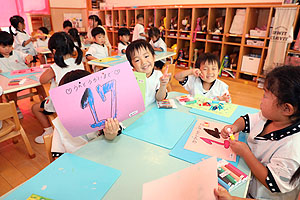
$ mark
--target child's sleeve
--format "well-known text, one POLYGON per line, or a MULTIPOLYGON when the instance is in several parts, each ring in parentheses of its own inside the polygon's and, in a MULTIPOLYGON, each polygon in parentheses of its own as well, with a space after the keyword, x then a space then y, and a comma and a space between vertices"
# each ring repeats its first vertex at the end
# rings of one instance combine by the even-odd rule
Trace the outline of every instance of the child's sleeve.
POLYGON ((145 34, 144 26, 140 25, 139 24, 138 34, 140 35, 141 34, 145 34))
POLYGON ((294 155, 295 151, 298 151, 298 156, 300 152, 295 149, 300 149, 297 147, 293 148, 289 147, 290 148, 284 150, 279 148, 278 152, 283 150, 285 153, 285 155, 280 155, 282 156, 278 157, 276 155, 272 157, 269 164, 267 164, 268 176, 267 174, 266 182, 268 186, 268 188, 272 193, 275 192, 279 192, 284 193, 289 192, 293 190, 297 187, 297 184, 294 185, 290 183, 291 178, 298 168, 299 167, 299 163, 293 158, 291 157, 294 155))
POLYGON ((90 47, 86 53, 86 57, 90 56, 94 56, 95 57, 94 55, 96 54, 96 49, 92 46, 90 46, 90 47))
POLYGON ((195 80, 194 76, 190 75, 188 77, 187 75, 183 81, 179 81, 179 82, 189 93, 194 87, 194 81, 195 83, 194 78, 195 80))
POLYGON ((244 131, 243 129, 242 131, 246 133, 250 133, 251 129, 255 126, 256 123, 262 119, 260 118, 264 118, 263 117, 261 112, 257 112, 259 113, 251 114, 247 114, 243 116, 240 116, 244 119, 245 125, 244 131))
POLYGON ((28 54, 26 54, 20 51, 16 50, 14 50, 13 53, 15 53, 19 59, 19 61, 21 61, 25 63, 26 65, 25 61, 26 63, 26 56, 27 58, 28 54))
POLYGON ((163 49, 161 50, 163 51, 165 51, 163 52, 167 51, 167 47, 166 43, 162 40, 161 39, 162 43, 161 41, 159 48, 163 49))

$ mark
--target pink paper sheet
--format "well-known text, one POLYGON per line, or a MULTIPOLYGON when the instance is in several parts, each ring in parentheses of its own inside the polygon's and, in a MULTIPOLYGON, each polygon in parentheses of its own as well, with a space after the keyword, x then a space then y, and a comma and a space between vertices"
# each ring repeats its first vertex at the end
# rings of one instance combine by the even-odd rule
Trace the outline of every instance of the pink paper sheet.
POLYGON ((33 73, 42 72, 43 70, 44 69, 37 67, 33 67, 35 68, 31 68, 18 70, 11 71, 11 75, 15 75, 26 74, 33 73))
POLYGON ((217 173, 217 162, 216 158, 212 157, 189 167, 169 175, 153 181, 143 184, 143 200, 196 200, 200 199, 207 200, 216 200, 214 193, 214 188, 218 188, 217 173))
MULTIPOLYGON (((229 143, 229 140, 225 141, 217 132, 220 132, 226 124, 219 123, 208 121, 198 120, 184 147, 185 149, 203 154, 225 159, 229 161, 236 161, 236 154, 232 151, 230 147, 228 147, 229 143), (219 137, 219 138, 216 137, 208 133, 208 132, 212 133, 213 131, 215 135, 219 137), (217 128, 217 131, 216 130, 215 128, 217 128)), ((238 134, 235 134, 235 139, 238 140, 238 134)))
POLYGON ((143 98, 133 72, 128 62, 126 62, 106 69, 59 87, 50 90, 50 95, 59 118, 66 129, 73 136, 77 136, 89 133, 98 130, 103 129, 106 118, 117 118, 120 122, 135 115, 145 110, 143 98))

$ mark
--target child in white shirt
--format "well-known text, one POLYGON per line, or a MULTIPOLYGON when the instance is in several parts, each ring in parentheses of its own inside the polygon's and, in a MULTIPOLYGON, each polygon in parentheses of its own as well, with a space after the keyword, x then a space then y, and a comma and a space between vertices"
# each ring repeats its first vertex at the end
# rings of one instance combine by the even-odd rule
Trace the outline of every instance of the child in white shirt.
MULTIPOLYGON (((150 44, 152 45, 154 50, 162 52, 163 51, 167 51, 167 46, 165 42, 164 42, 160 36, 160 30, 158 28, 154 27, 150 29, 148 34, 151 40, 150 39, 150 44)), ((156 68, 161 69, 162 69, 166 61, 166 59, 164 59, 162 60, 156 61, 154 65, 155 65, 156 68)))
POLYGON ((105 44, 105 34, 104 30, 100 27, 94 27, 91 32, 92 36, 94 39, 94 43, 91 45, 86 53, 86 56, 87 60, 91 60, 104 58, 108 57, 108 49, 106 45, 105 44))
POLYGON ((118 31, 118 35, 120 43, 119 41, 118 46, 118 55, 121 56, 126 54, 126 50, 127 46, 131 43, 129 41, 130 37, 130 33, 129 29, 125 28, 120 28, 118 31))
MULTIPOLYGON (((34 47, 37 49, 40 48, 44 49, 48 49, 48 43, 49 39, 48 36, 49 32, 47 28, 45 27, 40 27, 37 31, 37 39, 34 43, 34 47)), ((39 58, 41 64, 45 64, 46 63, 44 55, 40 54, 38 54, 38 58, 39 58)))
POLYGON ((222 101, 231 102, 231 100, 228 89, 228 85, 222 81, 217 79, 219 72, 220 66, 220 62, 216 56, 210 53, 204 53, 198 57, 194 68, 188 70, 182 71, 178 73, 174 76, 176 80, 178 80, 181 85, 193 96, 199 94, 204 96, 208 98, 215 99, 222 101))
POLYGON ((248 114, 237 119, 233 125, 228 125, 223 128, 221 132, 222 137, 227 139, 230 134, 234 134, 242 131, 248 134, 247 144, 236 140, 230 141, 230 147, 235 153, 243 158, 250 169, 253 176, 248 189, 248 197, 259 199, 286 200, 296 200, 300 191, 299 185, 295 184, 289 184, 300 178, 299 168, 300 166, 300 150, 299 146, 300 142, 300 68, 291 66, 282 66, 271 71, 266 77, 264 88, 264 95, 261 102, 261 112, 254 114, 248 114))
POLYGON ((154 100, 161 101, 167 97, 167 90, 166 88, 170 78, 171 74, 164 74, 163 76, 162 71, 154 70, 154 57, 155 55, 154 50, 150 44, 144 40, 140 39, 142 40, 137 40, 133 42, 127 47, 126 51, 126 55, 127 59, 137 72, 146 73, 146 87, 145 102, 145 106, 147 106, 156 101, 154 100))
POLYGON ((75 28, 71 28, 68 32, 71 37, 71 38, 73 41, 75 45, 76 46, 80 48, 82 47, 82 46, 79 33, 77 29, 75 28))
POLYGON ((10 20, 11 26, 15 27, 16 33, 13 33, 11 27, 9 28, 10 29, 10 33, 14 36, 14 49, 17 50, 18 50, 26 54, 32 55, 34 59, 30 62, 35 63, 36 63, 37 59, 36 57, 37 53, 34 47, 33 42, 37 41, 36 40, 34 37, 30 37, 24 30, 25 30, 25 26, 24 19, 20 16, 16 15, 10 18, 10 20))
MULTIPOLYGON (((54 56, 55 63, 51 65, 50 69, 48 69, 41 75, 40 80, 41 84, 47 83, 51 80, 51 84, 50 88, 54 88, 57 87, 62 77, 67 73, 73 70, 82 69, 85 69, 82 63, 82 59, 83 53, 79 47, 75 46, 72 40, 68 34, 64 32, 55 32, 49 40, 49 50, 53 52, 54 56), (77 57, 75 60, 72 56, 75 48, 77 51, 77 57)), ((44 143, 43 136, 49 134, 53 132, 51 125, 46 115, 50 115, 54 113, 55 109, 50 98, 48 97, 41 103, 37 103, 32 106, 32 111, 43 127, 45 132, 42 135, 35 138, 35 143, 44 143)))
POLYGON ((138 14, 136 18, 137 18, 137 22, 134 28, 132 41, 139 40, 137 39, 142 39, 146 40, 147 36, 148 37, 145 33, 144 27, 143 23, 144 25, 144 15, 142 14, 138 14))

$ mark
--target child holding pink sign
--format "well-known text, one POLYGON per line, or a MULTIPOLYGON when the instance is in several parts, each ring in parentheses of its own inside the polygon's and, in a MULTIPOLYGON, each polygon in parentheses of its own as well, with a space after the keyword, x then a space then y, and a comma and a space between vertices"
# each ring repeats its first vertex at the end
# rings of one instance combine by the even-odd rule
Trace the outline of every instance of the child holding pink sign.
POLYGON ((244 158, 254 177, 249 184, 248 196, 252 198, 265 199, 297 199, 300 189, 296 184, 289 184, 294 180, 299 179, 300 175, 299 171, 300 163, 300 147, 299 149, 300 138, 300 67, 282 66, 275 69, 268 74, 265 81, 264 90, 264 95, 260 106, 261 112, 254 114, 248 114, 237 119, 234 124, 225 126, 221 132, 222 138, 228 138, 229 134, 236 133, 242 131, 249 133, 247 140, 248 144, 237 141, 230 141, 230 147, 234 152, 244 158))
POLYGON ((149 43, 141 39, 133 41, 127 48, 126 51, 126 56, 128 60, 137 72, 146 73, 146 87, 145 102, 145 106, 147 106, 156 101, 154 100, 161 101, 167 97, 167 91, 166 87, 170 79, 171 74, 162 74, 162 72, 158 70, 154 70, 154 59, 155 53, 153 47, 149 43))
MULTIPOLYGON (((65 153, 72 153, 86 144, 93 139, 101 135, 103 135, 105 139, 109 140, 113 140, 117 135, 121 134, 122 128, 119 123, 117 119, 110 118, 106 120, 104 129, 97 131, 92 132, 85 135, 80 136, 76 137, 71 136, 69 132, 65 129, 59 118, 55 118, 52 122, 55 127, 53 134, 52 145, 51 149, 52 155, 55 159, 65 153)), ((76 80, 91 74, 87 71, 83 70, 74 70, 64 75, 59 84, 62 85, 76 80)))
MULTIPOLYGON (((41 75, 40 80, 41 84, 47 83, 51 80, 51 89, 57 87, 60 81, 65 74, 73 70, 80 69, 84 69, 82 62, 83 51, 79 47, 75 46, 71 38, 67 33, 63 32, 58 32, 53 34, 49 41, 48 46, 49 50, 53 52, 54 58, 55 63, 41 75), (78 54, 76 59, 73 58, 72 55, 75 48, 76 48, 78 54)), ((53 129, 46 115, 52 115, 55 111, 55 109, 50 98, 48 96, 43 102, 32 105, 32 111, 43 127, 45 132, 42 135, 35 138, 35 143, 44 143, 43 136, 52 133, 53 129)))

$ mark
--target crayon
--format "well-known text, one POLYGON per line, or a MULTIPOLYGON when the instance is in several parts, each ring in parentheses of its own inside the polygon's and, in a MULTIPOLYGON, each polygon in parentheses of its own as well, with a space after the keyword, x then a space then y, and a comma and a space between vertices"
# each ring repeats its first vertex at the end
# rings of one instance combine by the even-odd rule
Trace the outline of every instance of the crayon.
POLYGON ((219 174, 218 177, 219 178, 222 180, 230 187, 232 186, 232 183, 225 177, 221 177, 219 174))
POLYGON ((231 176, 238 182, 242 179, 239 177, 231 171, 224 166, 221 167, 221 168, 226 171, 228 171, 231 176))
POLYGON ((244 178, 248 176, 237 168, 235 167, 230 163, 228 163, 228 164, 224 166, 234 173, 239 177, 244 178))
MULTIPOLYGON (((237 182, 229 173, 228 171, 228 174, 225 176, 223 177, 226 177, 233 185, 237 183, 237 182)), ((218 168, 218 172, 221 176, 222 173, 226 173, 226 171, 224 169, 220 168, 218 168)))
POLYGON ((226 184, 223 180, 218 177, 218 183, 222 186, 228 191, 229 191, 230 187, 230 186, 226 184))
POLYGON ((191 101, 184 102, 186 103, 186 105, 192 104, 198 102, 195 100, 191 101))

